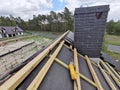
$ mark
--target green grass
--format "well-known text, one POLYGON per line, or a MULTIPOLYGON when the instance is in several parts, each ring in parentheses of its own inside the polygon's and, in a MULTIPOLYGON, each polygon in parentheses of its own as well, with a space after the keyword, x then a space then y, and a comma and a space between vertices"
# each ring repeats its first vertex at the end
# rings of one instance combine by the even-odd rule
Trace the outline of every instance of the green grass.
POLYGON ((109 44, 116 45, 120 46, 120 36, 110 35, 105 35, 105 41, 109 44))
POLYGON ((65 32, 50 32, 46 31, 48 32, 44 31, 28 31, 30 32, 34 35, 38 35, 48 38, 54 39, 58 37, 64 33, 65 32))
POLYGON ((109 35, 105 34, 102 47, 102 51, 106 53, 112 57, 117 60, 119 60, 120 63, 120 53, 112 52, 108 50, 107 49, 107 45, 109 44, 116 45, 120 46, 120 36, 109 35))
POLYGON ((34 36, 22 39, 24 41, 33 41, 39 43, 37 44, 45 45, 53 41, 55 39, 49 38, 48 38, 38 35, 34 35, 34 36))

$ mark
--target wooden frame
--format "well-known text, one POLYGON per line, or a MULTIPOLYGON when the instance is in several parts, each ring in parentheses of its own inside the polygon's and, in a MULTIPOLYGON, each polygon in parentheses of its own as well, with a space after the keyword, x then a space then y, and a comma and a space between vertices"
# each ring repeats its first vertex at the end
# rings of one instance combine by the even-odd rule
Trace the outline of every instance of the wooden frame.
POLYGON ((100 90, 104 90, 96 74, 94 70, 90 61, 90 60, 87 55, 85 57, 89 68, 94 80, 97 85, 97 89, 100 90))
POLYGON ((100 63, 101 62, 105 68, 110 74, 111 76, 119 87, 120 87, 120 83, 118 79, 117 79, 113 73, 103 61, 101 59, 100 63))
POLYGON ((98 66, 103 75, 111 89, 113 90, 117 90, 116 89, 114 85, 108 76, 105 72, 100 65, 99 63, 98 66))
POLYGON ((78 60, 77 51, 75 47, 74 49, 74 60, 75 68, 77 75, 76 83, 77 85, 77 90, 81 90, 81 86, 79 74, 79 69, 78 60))
MULTIPOLYGON (((83 75, 79 73, 79 75, 83 80, 87 81, 87 82, 95 87, 97 87, 97 85, 92 81, 83 75)), ((60 60, 57 58, 55 58, 55 61, 62 66, 67 69, 69 69, 69 66, 68 65, 64 63, 60 60)))
POLYGON ((48 60, 47 62, 42 68, 38 74, 31 83, 28 87, 27 90, 37 90, 37 89, 41 83, 46 74, 54 61, 54 60, 58 54, 62 47, 64 43, 64 41, 61 42, 61 43, 55 51, 48 60))

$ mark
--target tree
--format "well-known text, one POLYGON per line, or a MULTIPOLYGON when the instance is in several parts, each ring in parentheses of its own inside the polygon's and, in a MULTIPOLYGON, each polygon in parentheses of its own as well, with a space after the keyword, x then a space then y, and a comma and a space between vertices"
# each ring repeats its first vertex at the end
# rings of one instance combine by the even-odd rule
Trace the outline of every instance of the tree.
POLYGON ((34 30, 49 31, 58 31, 56 32, 63 31, 61 32, 68 30, 73 30, 73 16, 72 14, 66 6, 63 12, 61 12, 57 13, 53 11, 49 12, 51 13, 47 15, 41 14, 37 15, 33 15, 33 18, 28 20, 29 21, 25 21, 20 17, 15 17, 11 15, 8 16, 10 17, 5 17, 1 16, 0 19, 0 25, 3 26, 16 26, 16 25, 21 27, 22 29, 27 30, 34 30))
POLYGON ((106 30, 108 34, 114 34, 115 33, 114 30, 114 20, 110 20, 107 24, 106 26, 106 30))
POLYGON ((72 30, 73 25, 71 25, 73 21, 72 15, 68 8, 66 6, 63 13, 63 14, 65 25, 65 31, 68 30, 72 30))
POLYGON ((46 30, 51 31, 52 31, 52 25, 53 19, 51 15, 47 15, 46 20, 47 18, 48 25, 48 29, 46 30))
POLYGON ((116 35, 120 35, 120 22, 117 22, 114 26, 114 34, 116 35))

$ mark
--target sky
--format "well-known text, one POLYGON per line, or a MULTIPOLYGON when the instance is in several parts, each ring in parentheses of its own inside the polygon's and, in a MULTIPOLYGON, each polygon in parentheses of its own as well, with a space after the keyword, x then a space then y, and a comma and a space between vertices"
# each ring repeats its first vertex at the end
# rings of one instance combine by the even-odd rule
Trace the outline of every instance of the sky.
POLYGON ((109 4, 110 5, 110 9, 108 17, 108 21, 112 19, 116 21, 120 20, 120 0, 0 0, 0 16, 6 16, 13 15, 15 17, 19 17, 19 15, 22 19, 27 20, 32 18, 34 16, 32 15, 45 14, 49 14, 50 11, 62 12, 63 11, 65 7, 69 8, 72 13, 74 14, 74 12, 75 8, 87 6, 105 5, 107 4, 107 5, 109 4))

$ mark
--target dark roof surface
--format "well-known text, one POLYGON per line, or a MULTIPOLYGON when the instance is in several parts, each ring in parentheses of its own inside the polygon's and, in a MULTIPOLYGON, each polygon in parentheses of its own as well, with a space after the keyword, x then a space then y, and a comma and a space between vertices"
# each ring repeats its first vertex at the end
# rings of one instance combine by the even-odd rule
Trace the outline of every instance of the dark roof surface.
MULTIPOLYGON (((54 61, 41 83, 38 87, 37 89, 40 90, 74 90, 74 81, 72 80, 71 79, 69 70, 66 68, 61 64, 55 61, 54 61)), ((88 61, 90 61, 93 68, 93 72, 94 70, 96 74, 99 82, 104 90, 112 90, 110 84, 111 82, 113 86, 116 90, 120 90, 119 82, 120 78, 120 74, 116 71, 114 69, 109 63, 102 61, 96 63, 90 60, 88 61), (106 79, 107 76, 109 78, 110 82, 106 79), (105 77, 104 72, 106 75, 106 77, 105 77), (106 68, 107 67, 109 68, 106 68)), ((81 90, 98 90, 98 88, 90 83, 91 82, 97 85, 97 84, 94 79, 95 76, 91 73, 91 70, 89 66, 88 62, 84 56, 83 56, 79 53, 77 53, 78 61, 79 70, 79 74, 83 76, 79 78, 81 79, 80 80, 81 90), (84 79, 87 78, 87 80, 84 79)), ((35 68, 21 83, 17 86, 16 90, 26 90, 33 81, 34 79, 38 74, 46 63, 48 62, 49 56, 53 54, 58 47, 59 47, 60 43, 58 43, 51 51, 51 52, 47 54, 47 55, 35 68)), ((75 62, 74 61, 74 51, 73 46, 71 49, 71 46, 72 44, 69 45, 64 43, 64 44, 60 50, 60 51, 56 57, 56 59, 57 59, 62 62, 66 65, 68 66, 71 61, 75 62)), ((29 58, 29 60, 33 60, 33 58, 29 58)), ((45 47, 44 51, 46 49, 45 47)), ((61 40, 60 42, 62 42, 61 40)), ((41 51, 40 53, 42 53, 41 51)), ((38 81, 39 83, 39 80, 38 81)))
POLYGON ((16 26, 0 26, 0 29, 4 29, 5 30, 7 34, 14 34, 14 31, 12 30, 16 29, 18 32, 22 32, 23 31, 20 27, 16 26))

